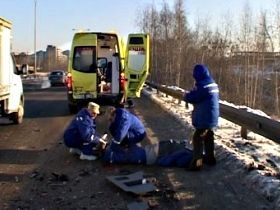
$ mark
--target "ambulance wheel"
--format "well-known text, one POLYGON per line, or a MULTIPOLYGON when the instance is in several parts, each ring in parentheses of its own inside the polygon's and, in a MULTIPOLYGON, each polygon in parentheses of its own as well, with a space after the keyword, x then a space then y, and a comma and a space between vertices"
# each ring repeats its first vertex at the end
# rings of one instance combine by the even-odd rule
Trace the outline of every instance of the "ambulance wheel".
POLYGON ((24 108, 22 103, 20 103, 18 110, 18 112, 15 112, 11 113, 11 115, 10 119, 16 124, 21 124, 23 121, 24 112, 24 108))
POLYGON ((78 109, 78 107, 76 105, 68 104, 69 111, 72 115, 73 114, 77 113, 78 109))

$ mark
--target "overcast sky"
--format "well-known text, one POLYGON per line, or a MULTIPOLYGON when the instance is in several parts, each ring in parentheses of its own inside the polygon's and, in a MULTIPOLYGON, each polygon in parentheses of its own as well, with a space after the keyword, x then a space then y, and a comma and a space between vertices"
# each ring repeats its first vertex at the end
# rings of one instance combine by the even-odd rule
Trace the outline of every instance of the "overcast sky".
MULTIPOLYGON (((158 8, 162 4, 162 0, 74 0, 37 0, 37 49, 45 49, 48 44, 52 44, 58 46, 62 46, 71 41, 74 32, 73 29, 89 29, 95 31, 110 31, 114 30, 124 36, 132 32, 139 32, 135 23, 138 11, 146 5, 154 3, 158 8)), ((32 52, 34 48, 33 42, 34 36, 34 0, 0 0, 0 16, 13 22, 13 50, 17 52, 25 51, 26 52, 32 52)), ((185 8, 190 27, 198 16, 203 17, 207 16, 213 20, 213 24, 217 24, 221 15, 230 14, 236 15, 240 13, 246 1, 248 1, 252 8, 258 12, 262 8, 268 10, 272 10, 275 0, 185 0, 185 8)), ((173 7, 173 0, 165 0, 173 7)))

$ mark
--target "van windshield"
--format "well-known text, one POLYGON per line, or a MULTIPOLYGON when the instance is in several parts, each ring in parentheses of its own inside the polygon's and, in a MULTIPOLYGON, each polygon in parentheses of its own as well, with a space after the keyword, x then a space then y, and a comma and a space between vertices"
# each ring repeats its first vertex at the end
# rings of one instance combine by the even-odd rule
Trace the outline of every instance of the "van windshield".
POLYGON ((94 46, 80 46, 74 48, 73 61, 73 69, 77 70, 78 71, 89 73, 95 73, 96 71, 97 66, 96 63, 96 47, 94 46))

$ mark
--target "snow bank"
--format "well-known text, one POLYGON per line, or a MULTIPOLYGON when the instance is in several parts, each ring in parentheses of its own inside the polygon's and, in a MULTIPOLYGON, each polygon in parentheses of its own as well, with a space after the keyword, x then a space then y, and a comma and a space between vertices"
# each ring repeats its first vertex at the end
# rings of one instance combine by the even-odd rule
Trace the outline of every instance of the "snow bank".
MULTIPOLYGON (((230 168, 231 168, 233 173, 238 173, 242 178, 241 182, 242 182, 259 193, 264 196, 275 205, 276 209, 280 206, 280 145, 275 143, 272 141, 254 133, 248 133, 250 140, 242 139, 240 135, 240 126, 232 123, 220 117, 219 122, 219 128, 215 131, 216 139, 215 141, 217 158, 230 168)), ((180 123, 190 129, 188 140, 191 139, 193 129, 191 125, 191 112, 193 108, 190 104, 187 109, 185 103, 166 95, 148 87, 143 90, 143 94, 149 97, 161 107, 166 110, 177 119, 178 119, 180 123)), ((251 112, 256 113, 262 116, 269 117, 261 111, 257 110, 253 110, 247 107, 240 107, 246 109, 251 112)), ((239 106, 222 101, 222 103, 239 108, 239 106)))
POLYGON ((240 106, 236 105, 232 103, 230 103, 226 101, 220 100, 220 103, 228 106, 234 107, 234 108, 246 110, 248 112, 261 116, 271 119, 271 117, 265 113, 263 111, 250 108, 251 107, 243 106, 244 105, 240 106))

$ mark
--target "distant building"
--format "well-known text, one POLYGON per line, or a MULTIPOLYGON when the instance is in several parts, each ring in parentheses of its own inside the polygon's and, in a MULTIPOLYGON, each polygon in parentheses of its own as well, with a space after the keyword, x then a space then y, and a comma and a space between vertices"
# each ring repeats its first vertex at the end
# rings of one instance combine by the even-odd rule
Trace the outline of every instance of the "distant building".
POLYGON ((57 51, 57 50, 56 46, 50 45, 48 45, 46 51, 46 68, 48 71, 53 70, 56 65, 57 51))
MULTIPOLYGON (((57 48, 56 46, 52 45, 48 45, 46 49, 46 51, 41 50, 36 52, 36 58, 37 70, 40 71, 51 71, 57 69, 66 70, 67 68, 68 59, 69 55, 69 50, 63 51, 57 48)), ((14 53, 15 59, 16 59, 16 63, 20 66, 24 64, 28 64, 32 69, 34 67, 34 63, 35 59, 34 53, 32 54, 28 54, 24 52, 20 52, 22 53, 14 53)))
POLYGON ((57 47, 52 45, 48 45, 46 51, 46 61, 47 65, 46 66, 46 70, 51 71, 57 69, 59 69, 66 70, 67 64, 68 56, 63 54, 62 50, 58 49, 57 47))
POLYGON ((66 50, 61 53, 66 56, 68 57, 66 58, 69 58, 70 52, 70 50, 66 50))

